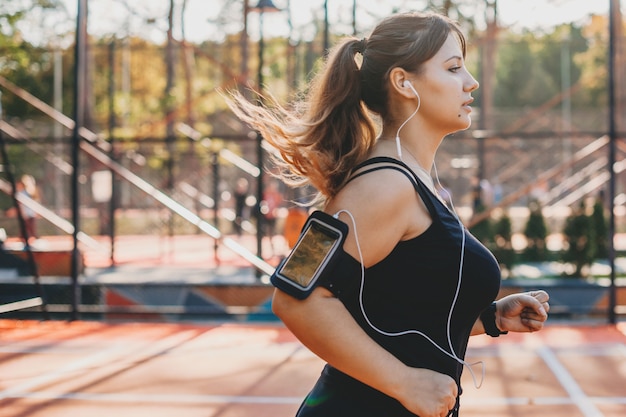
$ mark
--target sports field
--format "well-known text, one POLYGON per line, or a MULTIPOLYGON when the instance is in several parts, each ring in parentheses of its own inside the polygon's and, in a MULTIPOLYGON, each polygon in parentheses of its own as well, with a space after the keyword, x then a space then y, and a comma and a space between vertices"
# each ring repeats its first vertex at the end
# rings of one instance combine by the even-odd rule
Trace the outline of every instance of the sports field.
MULTIPOLYGON (((322 362, 307 350, 280 324, 221 323, 211 324, 122 323, 0 320, 0 417, 110 416, 157 417, 291 417, 321 370, 322 362)), ((483 360, 487 369, 484 384, 480 389, 474 389, 469 373, 465 373, 461 415, 465 417, 505 416, 518 417, 622 417, 626 415, 626 323, 615 326, 552 323, 542 332, 531 334, 512 334, 496 339, 485 336, 474 337, 468 352, 469 361, 483 360)))

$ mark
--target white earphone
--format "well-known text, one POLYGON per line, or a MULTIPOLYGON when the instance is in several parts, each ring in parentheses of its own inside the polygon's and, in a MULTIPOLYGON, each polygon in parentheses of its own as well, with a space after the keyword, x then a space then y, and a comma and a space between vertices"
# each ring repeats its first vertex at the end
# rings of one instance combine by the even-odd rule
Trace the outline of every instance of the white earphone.
POLYGON ((410 80, 405 80, 403 84, 404 87, 406 88, 410 88, 417 98, 420 99, 420 97, 418 93, 412 84, 410 80))
POLYGON ((418 102, 417 106, 415 110, 403 124, 398 128, 395 140, 396 142, 398 156, 401 161, 402 159, 402 150, 401 143, 399 135, 400 135, 400 131, 406 124, 412 118, 416 115, 420 108, 421 103, 421 99, 418 93, 409 80, 405 80, 402 85, 406 88, 410 88, 417 98, 418 102))
MULTIPOLYGON (((360 301, 362 313, 371 328, 380 333, 387 336, 399 336, 407 334, 418 334, 424 337, 437 348, 445 354, 468 368, 476 388, 480 388, 484 379, 485 373, 484 363, 480 361, 471 364, 466 362, 457 355, 454 349, 451 338, 450 328, 452 316, 459 294, 462 280, 466 239, 463 225, 456 211, 454 206, 451 202, 451 211, 457 219, 462 235, 461 249, 457 285, 453 300, 449 312, 447 322, 447 333, 449 352, 441 347, 429 337, 420 331, 415 329, 398 332, 389 332, 379 329, 370 322, 365 312, 362 299, 362 294, 364 282, 364 270, 362 270, 361 295, 360 301), (477 364, 482 364, 482 375, 479 383, 471 366, 477 364)), ((421 99, 418 93, 409 80, 405 80, 402 85, 406 88, 410 88, 415 95, 418 101, 416 109, 401 125, 398 129, 395 140, 396 141, 398 157, 402 162, 402 147, 400 137, 400 132, 409 120, 415 116, 420 109, 421 99)), ((360 256, 362 257, 356 234, 356 226, 354 218, 352 218, 353 225, 355 229, 355 237, 357 240, 357 248, 360 256)), ((440 188, 441 186, 435 164, 435 175, 440 188)), ((351 218, 353 216, 345 210, 341 210, 349 214, 351 218)), ((361 264, 363 263, 361 258, 361 264)))

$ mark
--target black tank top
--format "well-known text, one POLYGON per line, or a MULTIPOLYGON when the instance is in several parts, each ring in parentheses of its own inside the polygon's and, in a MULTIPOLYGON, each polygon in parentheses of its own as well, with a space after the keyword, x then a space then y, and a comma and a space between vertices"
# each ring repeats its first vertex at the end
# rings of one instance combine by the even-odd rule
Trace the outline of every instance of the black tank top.
POLYGON ((326 285, 343 303, 362 328, 383 347, 409 366, 429 369, 450 375, 459 385, 463 367, 459 362, 442 352, 424 337, 416 333, 393 337, 384 335, 373 329, 367 320, 381 330, 392 333, 419 329, 447 352, 451 353, 448 340, 447 322, 457 287, 462 247, 462 233, 466 237, 460 290, 453 311, 450 324, 450 338, 455 354, 460 358, 464 358, 471 330, 479 315, 497 296, 501 277, 498 262, 490 252, 461 225, 456 216, 417 176, 406 164, 392 158, 378 157, 366 161, 357 167, 353 178, 381 169, 394 169, 404 174, 411 182, 428 209, 432 220, 431 226, 422 234, 412 239, 399 242, 387 257, 378 263, 366 269, 362 294, 363 313, 361 306, 361 263, 346 254, 338 264, 331 283, 326 285))

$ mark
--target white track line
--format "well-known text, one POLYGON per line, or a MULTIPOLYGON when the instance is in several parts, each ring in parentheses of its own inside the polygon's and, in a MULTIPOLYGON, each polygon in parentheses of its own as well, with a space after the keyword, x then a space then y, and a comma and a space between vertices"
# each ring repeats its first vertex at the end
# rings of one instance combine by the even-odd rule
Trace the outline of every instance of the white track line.
POLYGON ((560 362, 556 356, 548 346, 542 346, 537 349, 537 354, 542 358, 566 391, 575 405, 578 407, 585 417, 604 417, 604 416, 591 400, 583 391, 572 376, 560 362))
POLYGON ((214 404, 300 404, 305 397, 279 397, 257 396, 202 395, 166 394, 128 394, 118 393, 114 394, 82 393, 64 393, 42 392, 20 394, 16 393, 13 398, 43 399, 48 400, 70 400, 108 402, 119 403, 144 403, 187 404, 199 403, 214 404))
MULTIPOLYGON (((102 394, 98 393, 57 393, 49 391, 35 392, 15 393, 10 397, 40 400, 59 400, 92 401, 115 403, 153 403, 176 404, 248 404, 279 405, 298 404, 303 401, 304 395, 300 397, 254 396, 224 395, 147 394, 135 394, 113 393, 102 394)), ((577 405, 571 398, 565 397, 515 397, 503 398, 466 398, 462 400, 463 406, 476 406, 485 407, 539 405, 553 406, 558 405, 577 405)), ((590 402, 606 405, 615 405, 626 404, 626 397, 588 397, 590 402)))

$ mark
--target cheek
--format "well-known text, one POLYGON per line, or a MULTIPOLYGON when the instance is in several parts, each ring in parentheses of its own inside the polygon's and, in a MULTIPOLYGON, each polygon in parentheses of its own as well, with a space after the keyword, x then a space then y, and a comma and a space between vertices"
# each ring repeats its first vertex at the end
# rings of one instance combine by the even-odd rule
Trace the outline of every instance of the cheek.
POLYGON ((445 126, 449 126, 455 129, 460 129, 469 127, 471 120, 466 110, 463 109, 461 105, 463 101, 462 88, 455 80, 445 79, 436 79, 432 78, 430 83, 426 84, 421 95, 421 106, 420 113, 433 122, 445 126))

